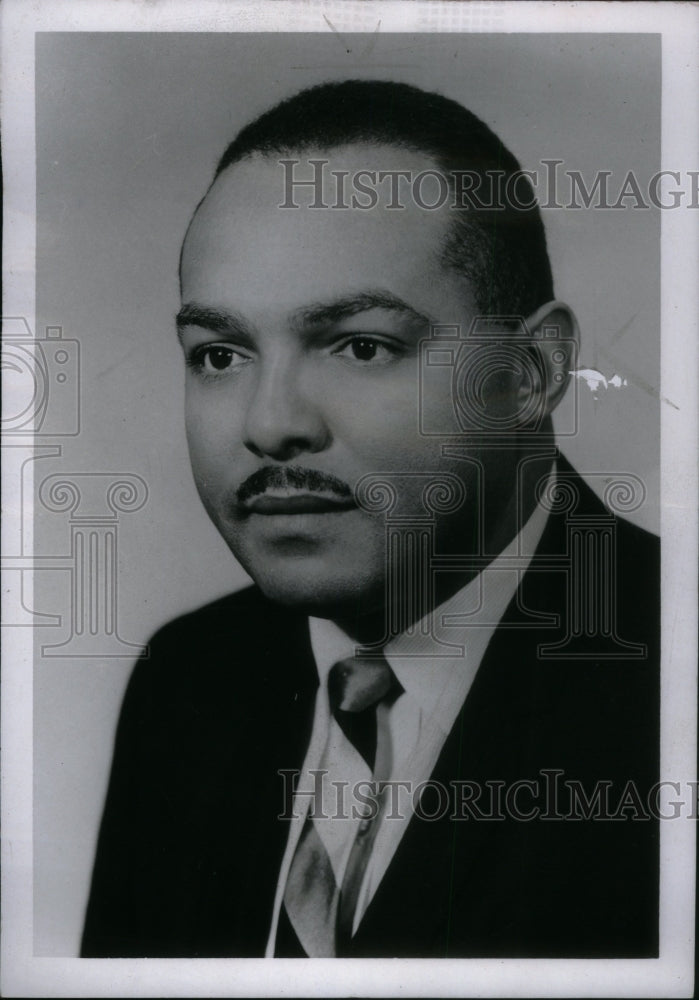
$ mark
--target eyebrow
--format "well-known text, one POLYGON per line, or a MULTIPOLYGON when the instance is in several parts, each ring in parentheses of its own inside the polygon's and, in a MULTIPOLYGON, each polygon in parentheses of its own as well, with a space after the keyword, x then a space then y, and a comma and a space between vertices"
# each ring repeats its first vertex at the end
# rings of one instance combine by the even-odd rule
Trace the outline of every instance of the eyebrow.
MULTIPOLYGON (((337 322, 374 309, 380 309, 401 313, 423 326, 433 321, 426 315, 418 311, 394 294, 383 290, 369 290, 350 295, 325 303, 319 303, 298 309, 291 315, 294 327, 315 326, 337 322)), ((250 336, 252 332, 251 326, 241 314, 221 308, 202 306, 192 302, 184 304, 175 318, 179 337, 186 326, 198 326, 216 333, 227 334, 235 333, 250 336)))
POLYGON ((430 324, 430 318, 416 310, 394 294, 383 290, 370 290, 350 295, 327 303, 320 303, 297 310, 294 314, 295 322, 304 325, 320 325, 339 321, 373 309, 380 309, 402 313, 422 324, 430 324))
POLYGON ((235 333, 248 335, 252 332, 250 326, 243 316, 233 311, 212 307, 201 306, 196 303, 186 303, 179 311, 176 318, 176 323, 178 335, 181 339, 183 329, 188 326, 197 326, 216 333, 227 334, 235 333))

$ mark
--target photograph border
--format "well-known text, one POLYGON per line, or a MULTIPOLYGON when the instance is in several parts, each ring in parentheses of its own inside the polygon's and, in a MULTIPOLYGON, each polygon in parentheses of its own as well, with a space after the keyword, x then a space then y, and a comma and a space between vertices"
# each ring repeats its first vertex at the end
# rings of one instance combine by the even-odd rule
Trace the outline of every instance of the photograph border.
MULTIPOLYGON (((277 995, 342 996, 693 996, 696 826, 692 816, 661 826, 660 958, 656 959, 504 959, 378 960, 312 959, 308 962, 226 959, 114 960, 38 958, 33 955, 33 775, 32 629, 18 628, 3 637, 2 733, 3 889, 2 992, 4 996, 254 996, 277 995)), ((211 2, 189 5, 183 0, 66 3, 38 0, 30 5, 11 0, 0 10, 3 52, 2 105, 5 198, 3 316, 24 316, 33 330, 35 313, 36 195, 34 72, 34 35, 38 31, 331 32, 334 12, 346 23, 352 8, 362 9, 362 22, 352 31, 362 31, 369 5, 383 31, 425 31, 420 15, 429 12, 430 31, 507 32, 644 32, 662 34, 662 169, 699 169, 699 61, 699 11, 695 5, 657 5, 649 3, 512 3, 408 2, 322 3, 275 0, 261 7, 248 2, 211 2)), ((697 435, 697 367, 699 336, 699 210, 661 213, 661 396, 670 396, 675 406, 661 407, 662 666, 661 695, 661 779, 696 781, 697 435)), ((2 505, 14 510, 24 501, 4 484, 2 505)))

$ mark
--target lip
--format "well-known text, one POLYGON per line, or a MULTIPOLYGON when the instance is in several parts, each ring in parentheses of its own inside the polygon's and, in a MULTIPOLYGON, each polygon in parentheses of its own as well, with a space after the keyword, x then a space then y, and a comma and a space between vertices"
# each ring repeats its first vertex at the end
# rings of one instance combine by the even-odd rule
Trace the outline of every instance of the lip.
POLYGON ((245 503, 244 507, 247 512, 265 515, 295 515, 327 513, 337 513, 349 510, 356 506, 353 498, 330 497, 326 495, 304 493, 293 495, 277 496, 267 493, 252 498, 245 503))

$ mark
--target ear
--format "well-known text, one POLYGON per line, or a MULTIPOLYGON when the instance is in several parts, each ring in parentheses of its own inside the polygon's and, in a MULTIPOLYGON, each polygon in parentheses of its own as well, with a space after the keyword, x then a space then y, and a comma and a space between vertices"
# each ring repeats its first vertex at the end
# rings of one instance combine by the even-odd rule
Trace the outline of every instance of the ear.
POLYGON ((532 342, 533 349, 537 352, 544 380, 536 388, 541 395, 540 404, 542 414, 548 415, 554 410, 566 392, 570 379, 570 373, 576 368, 579 339, 579 328, 577 320, 571 309, 565 303, 554 300, 543 305, 530 316, 526 323, 532 342))

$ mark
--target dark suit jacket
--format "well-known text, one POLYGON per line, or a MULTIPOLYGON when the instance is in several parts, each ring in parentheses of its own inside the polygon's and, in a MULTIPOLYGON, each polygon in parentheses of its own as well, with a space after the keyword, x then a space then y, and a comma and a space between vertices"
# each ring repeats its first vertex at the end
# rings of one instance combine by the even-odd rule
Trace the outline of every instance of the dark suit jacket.
MULTIPOLYGON (((586 588, 588 606, 598 592, 576 562, 530 569, 493 638, 432 776, 444 785, 465 780, 483 793, 481 813, 506 814, 504 819, 453 818, 451 809, 434 822, 413 818, 347 953, 359 957, 638 957, 658 955, 658 825, 644 804, 659 767, 659 547, 655 538, 620 519, 616 523, 616 637, 646 647, 641 659, 615 659, 620 647, 596 629, 553 658, 543 658, 541 646, 565 639, 571 579, 586 588), (501 796, 519 780, 539 781, 539 811, 553 818, 520 819, 488 806, 493 780, 503 782, 501 796), (570 796, 568 781, 578 781, 593 804, 590 820, 570 796), (558 771, 559 801, 544 800, 541 789, 558 771), (558 628, 530 628, 535 613, 554 615, 558 628), (594 789, 606 781, 608 799, 594 804, 594 789)), ((135 667, 123 704, 85 924, 82 953, 86 957, 180 957, 263 956, 279 870, 288 831, 279 769, 301 769, 310 734, 317 680, 305 617, 270 603, 253 587, 168 624, 152 639, 150 658, 135 667)), ((551 513, 536 557, 571 555, 570 514, 551 513)), ((581 499, 575 513, 581 519, 604 516, 604 508, 582 481, 572 479, 581 499)), ((534 803, 528 786, 523 786, 515 802, 523 812, 534 803)), ((562 459, 559 472, 575 476, 562 459)))

